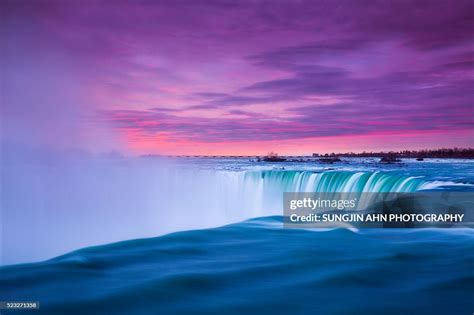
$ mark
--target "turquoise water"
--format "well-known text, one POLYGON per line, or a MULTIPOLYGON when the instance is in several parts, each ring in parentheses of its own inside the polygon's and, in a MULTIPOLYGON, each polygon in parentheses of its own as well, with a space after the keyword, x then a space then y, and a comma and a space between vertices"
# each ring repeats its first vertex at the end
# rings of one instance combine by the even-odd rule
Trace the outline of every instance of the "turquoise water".
MULTIPOLYGON (((0 266, 0 301, 40 301, 40 309, 21 313, 43 314, 329 314, 471 314, 474 309, 474 232, 470 229, 364 229, 300 230, 282 228, 282 195, 284 191, 410 192, 424 190, 472 191, 474 186, 473 162, 432 160, 421 162, 406 160, 403 164, 382 165, 371 159, 353 159, 331 165, 312 163, 257 163, 244 159, 190 159, 181 161, 166 171, 154 167, 155 161, 140 162, 140 167, 120 168, 120 177, 108 169, 106 182, 126 177, 128 186, 110 186, 108 198, 121 198, 115 205, 133 213, 126 225, 105 224, 90 211, 87 223, 82 229, 84 237, 97 238, 98 232, 91 227, 97 222, 103 233, 136 225, 143 216, 140 207, 152 206, 155 212, 165 214, 168 221, 157 221, 157 225, 169 224, 171 231, 187 230, 177 225, 171 225, 173 219, 193 223, 198 229, 80 249, 58 257, 34 263, 0 266), (140 187, 140 194, 120 194, 118 187, 123 190, 133 186, 140 187), (141 169, 146 170, 146 175, 132 176, 141 169), (221 227, 205 228, 206 224, 221 227)), ((118 209, 105 209, 100 195, 89 200, 88 206, 99 203, 104 214, 118 209)), ((53 198, 45 194, 52 190, 58 199, 64 191, 50 188, 42 191, 41 198, 53 198)), ((63 238, 57 236, 46 244, 66 243, 68 234, 66 229, 63 238)), ((73 198, 73 187, 84 189, 73 181, 74 186, 67 187, 67 201, 73 198)), ((21 204, 7 188, 7 197, 21 204)), ((85 189, 79 197, 87 195, 85 189)))
POLYGON ((330 191, 411 192, 419 190, 439 189, 472 190, 474 186, 474 162, 469 160, 427 159, 421 162, 414 159, 403 159, 402 163, 386 164, 379 163, 377 158, 343 158, 342 162, 331 164, 326 164, 318 162, 282 162, 276 163, 256 162, 251 159, 222 159, 203 158, 199 159, 182 159, 179 165, 185 169, 188 167, 214 171, 229 172, 243 176, 245 180, 256 182, 263 179, 265 185, 275 185, 286 191, 330 191))
POLYGON ((266 217, 214 229, 181 232, 155 238, 137 240, 84 249, 41 263, 4 267, 0 289, 4 300, 32 300, 41 302, 41 308, 31 314, 297 314, 470 314, 474 308, 473 292, 474 276, 474 233, 469 230, 450 230, 420 229, 416 230, 370 229, 356 232, 343 229, 321 231, 291 230, 281 228, 281 217, 266 217))
POLYGON ((265 185, 278 187, 287 192, 411 192, 430 187, 427 181, 420 177, 416 177, 390 173, 386 172, 371 172, 329 171, 318 173, 310 171, 283 171, 270 170, 266 171, 245 172, 244 180, 253 182, 257 185, 260 180, 265 185))

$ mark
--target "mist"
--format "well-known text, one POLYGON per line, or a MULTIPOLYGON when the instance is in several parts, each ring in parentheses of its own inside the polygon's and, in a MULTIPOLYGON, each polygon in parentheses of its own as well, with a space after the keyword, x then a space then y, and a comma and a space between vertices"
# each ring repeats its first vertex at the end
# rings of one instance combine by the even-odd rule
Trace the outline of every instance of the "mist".
POLYGON ((2 264, 8 264, 43 260, 83 247, 136 238, 152 237, 175 231, 212 227, 242 220, 254 216, 261 206, 256 199, 241 197, 250 193, 238 189, 238 175, 234 172, 219 172, 191 167, 177 166, 174 160, 141 158, 127 158, 119 155, 93 156, 84 152, 32 150, 23 149, 22 155, 17 147, 15 154, 11 154, 15 148, 8 147, 10 154, 4 157, 1 170, 2 186, 2 264))

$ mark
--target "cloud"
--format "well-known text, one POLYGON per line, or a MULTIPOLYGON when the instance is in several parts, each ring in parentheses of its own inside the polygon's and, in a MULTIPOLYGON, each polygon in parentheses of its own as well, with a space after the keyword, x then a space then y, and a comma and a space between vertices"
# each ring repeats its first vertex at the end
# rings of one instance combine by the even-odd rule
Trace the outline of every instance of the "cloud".
MULTIPOLYGON (((267 140, 350 135, 374 135, 389 132, 407 134, 413 131, 467 130, 472 127, 472 56, 473 1, 441 1, 370 1, 365 5, 359 2, 281 1, 277 3, 238 1, 116 1, 112 4, 89 0, 87 6, 59 1, 21 3, 9 1, 1 3, 9 14, 2 31, 3 37, 23 43, 6 52, 20 64, 25 60, 36 60, 42 65, 27 86, 47 84, 42 78, 51 77, 50 69, 67 69, 55 72, 62 91, 73 91, 63 103, 59 97, 46 105, 48 110, 70 113, 80 112, 80 117, 66 117, 61 124, 89 118, 89 123, 110 126, 120 133, 134 133, 125 142, 130 148, 138 137, 153 142, 155 138, 207 142, 267 140), (93 115, 100 112, 100 120, 93 115), (22 54, 15 58, 18 49, 22 54)), ((8 108, 14 108, 34 120, 38 108, 34 103, 12 100, 8 108)), ((30 89, 31 100, 45 96, 40 90, 30 89)), ((91 127, 85 125, 70 131, 78 136, 91 127)), ((46 89, 55 95, 54 85, 46 89)))

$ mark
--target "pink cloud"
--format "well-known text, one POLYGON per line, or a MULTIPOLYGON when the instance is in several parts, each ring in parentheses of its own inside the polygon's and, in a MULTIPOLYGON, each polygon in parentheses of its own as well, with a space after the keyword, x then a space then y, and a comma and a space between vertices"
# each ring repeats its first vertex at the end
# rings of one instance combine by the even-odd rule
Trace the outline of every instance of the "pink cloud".
MULTIPOLYGON (((404 139, 405 147, 448 145, 472 146, 473 114, 472 69, 472 1, 460 1, 448 5, 446 1, 433 1, 428 4, 400 1, 390 6, 377 2, 367 6, 348 2, 343 5, 314 2, 282 2, 277 6, 261 2, 232 2, 210 1, 143 3, 124 1, 107 4, 100 1, 87 1, 88 5, 49 1, 45 4, 12 2, 2 4, 9 13, 2 27, 8 48, 3 62, 13 65, 12 71, 27 60, 36 70, 31 85, 48 83, 43 78, 54 76, 68 94, 63 98, 40 98, 45 94, 38 89, 29 89, 27 98, 19 102, 17 96, 22 83, 7 92, 8 108, 19 117, 16 129, 26 129, 37 114, 36 99, 42 99, 42 106, 52 111, 74 113, 75 136, 87 133, 88 147, 114 146, 129 152, 229 152, 258 152, 270 150, 276 146, 284 150, 310 151, 315 147, 358 149, 401 145, 397 139, 404 139), (51 70, 64 67, 64 71, 51 70)), ((67 136, 58 135, 57 142, 67 142, 67 136)), ((42 136, 41 127, 31 134, 42 136)), ((52 82, 48 94, 56 93, 52 82)), ((17 133, 12 129, 4 137, 17 133)))

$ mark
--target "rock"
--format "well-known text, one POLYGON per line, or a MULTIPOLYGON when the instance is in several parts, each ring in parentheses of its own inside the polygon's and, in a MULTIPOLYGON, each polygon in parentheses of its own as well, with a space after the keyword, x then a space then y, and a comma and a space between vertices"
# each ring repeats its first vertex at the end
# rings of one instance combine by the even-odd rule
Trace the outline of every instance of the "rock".
POLYGON ((400 159, 395 156, 384 156, 386 157, 382 157, 382 160, 381 158, 380 163, 394 163, 403 162, 400 159))

